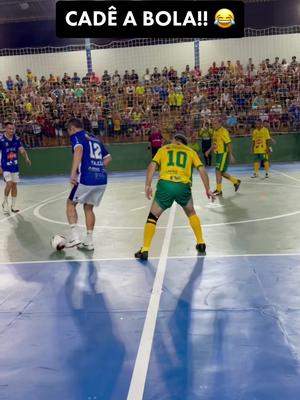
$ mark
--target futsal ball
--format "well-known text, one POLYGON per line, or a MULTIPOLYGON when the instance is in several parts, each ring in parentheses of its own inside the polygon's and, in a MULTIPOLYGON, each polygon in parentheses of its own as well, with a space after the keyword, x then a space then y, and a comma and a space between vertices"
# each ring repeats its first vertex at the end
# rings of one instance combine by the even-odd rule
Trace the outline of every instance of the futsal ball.
POLYGON ((58 235, 56 235, 52 237, 50 241, 51 247, 55 250, 60 251, 64 249, 66 242, 66 238, 64 236, 58 235))

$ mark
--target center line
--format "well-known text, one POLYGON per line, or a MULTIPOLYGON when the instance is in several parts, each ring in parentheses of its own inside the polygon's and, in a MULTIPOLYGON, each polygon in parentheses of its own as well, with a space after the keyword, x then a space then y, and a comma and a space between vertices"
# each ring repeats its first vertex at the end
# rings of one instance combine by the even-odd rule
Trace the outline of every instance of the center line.
POLYGON ((152 346, 159 307, 162 290, 167 264, 169 247, 175 218, 176 208, 176 204, 174 203, 170 211, 168 222, 163 243, 156 274, 148 307, 144 325, 139 346, 134 368, 128 393, 127 400, 142 400, 144 391, 152 346))

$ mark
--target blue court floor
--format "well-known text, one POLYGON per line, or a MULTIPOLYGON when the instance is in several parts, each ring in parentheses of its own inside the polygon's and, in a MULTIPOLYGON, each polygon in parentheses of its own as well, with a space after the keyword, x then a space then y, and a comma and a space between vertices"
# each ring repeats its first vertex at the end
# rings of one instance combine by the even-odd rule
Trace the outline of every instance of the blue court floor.
POLYGON ((273 166, 268 182, 261 179, 255 182, 249 178, 251 169, 243 167, 231 168, 232 172, 242 178, 241 192, 233 194, 230 185, 225 184, 224 197, 211 206, 200 192, 200 186, 195 185, 196 204, 202 220, 208 247, 207 256, 196 257, 192 234, 179 207, 173 207, 162 219, 148 262, 142 263, 132 258, 142 239, 143 226, 149 205, 143 198, 143 174, 111 175, 111 188, 97 212, 98 227, 95 236, 98 250, 92 255, 73 250, 56 254, 49 247, 49 236, 64 228, 65 178, 49 180, 41 195, 36 194, 35 203, 31 206, 30 199, 35 189, 41 191, 40 180, 27 180, 21 187, 23 209, 20 215, 0 219, 0 400, 287 400, 300 400, 300 211, 299 207, 300 163, 273 166), (117 212, 109 208, 117 194, 123 207, 117 212))

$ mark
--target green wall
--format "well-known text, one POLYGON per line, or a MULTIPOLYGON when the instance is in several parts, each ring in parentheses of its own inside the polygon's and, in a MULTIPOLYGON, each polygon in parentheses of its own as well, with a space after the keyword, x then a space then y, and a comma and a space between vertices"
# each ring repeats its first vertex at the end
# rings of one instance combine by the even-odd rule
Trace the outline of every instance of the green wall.
MULTIPOLYGON (((32 166, 28 167, 21 159, 21 171, 22 175, 27 176, 64 175, 68 174, 70 169, 72 156, 70 147, 51 148, 33 149, 27 150, 32 161, 32 166)), ((151 159, 151 154, 147 143, 134 143, 130 144, 113 144, 107 146, 113 158, 113 161, 109 170, 114 171, 125 171, 145 169, 151 159)), ((271 135, 278 142, 272 146, 273 148, 272 161, 295 161, 300 160, 300 133, 291 133, 284 135, 271 135)), ((236 161, 239 164, 252 163, 251 146, 251 137, 233 138, 233 150, 236 161)))

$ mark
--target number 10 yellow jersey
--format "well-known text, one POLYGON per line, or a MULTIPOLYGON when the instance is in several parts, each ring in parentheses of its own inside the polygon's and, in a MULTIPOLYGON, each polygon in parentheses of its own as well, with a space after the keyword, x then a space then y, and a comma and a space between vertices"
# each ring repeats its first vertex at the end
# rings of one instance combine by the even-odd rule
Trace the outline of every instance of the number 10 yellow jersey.
POLYGON ((186 183, 192 183, 192 178, 193 168, 197 168, 197 169, 203 165, 199 157, 196 152, 187 146, 183 144, 171 144, 162 147, 156 154, 152 161, 158 165, 160 172, 160 179, 169 181, 173 182, 186 183))

